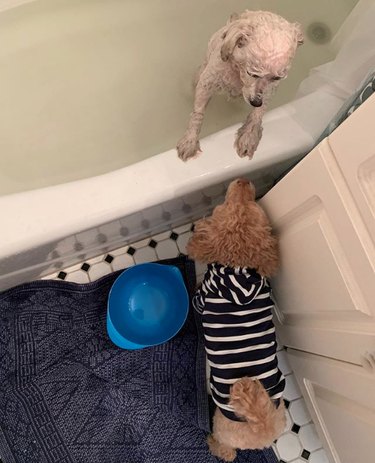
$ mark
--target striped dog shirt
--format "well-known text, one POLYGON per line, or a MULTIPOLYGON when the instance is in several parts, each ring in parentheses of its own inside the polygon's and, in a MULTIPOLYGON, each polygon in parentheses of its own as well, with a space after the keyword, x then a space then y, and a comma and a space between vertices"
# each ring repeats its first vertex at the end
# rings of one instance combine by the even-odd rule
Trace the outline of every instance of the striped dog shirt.
POLYGON ((193 299, 194 308, 202 315, 206 351, 211 371, 210 376, 210 386, 213 400, 227 418, 240 421, 229 404, 230 387, 238 380, 243 377, 249 377, 260 380, 272 400, 279 402, 285 386, 285 380, 278 366, 276 354, 276 345, 275 328, 272 321, 272 313, 273 303, 270 292, 270 287, 266 279, 258 274, 255 270, 246 268, 231 268, 216 264, 209 264, 202 284, 193 299))

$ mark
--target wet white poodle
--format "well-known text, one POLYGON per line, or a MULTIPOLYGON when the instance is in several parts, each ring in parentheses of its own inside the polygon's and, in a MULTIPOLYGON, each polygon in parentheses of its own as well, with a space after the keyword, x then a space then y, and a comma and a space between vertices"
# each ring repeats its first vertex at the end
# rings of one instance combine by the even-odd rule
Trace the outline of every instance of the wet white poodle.
POLYGON ((239 16, 236 14, 232 15, 227 24, 213 35, 209 42, 205 60, 200 69, 196 81, 194 105, 186 132, 177 145, 178 156, 185 161, 200 153, 199 135, 206 107, 212 95, 219 91, 226 91, 232 97, 242 96, 246 102, 254 107, 237 133, 235 144, 236 151, 241 158, 247 156, 251 159, 258 145, 262 135, 262 120, 269 99, 281 79, 286 77, 298 45, 303 44, 303 36, 301 26, 297 23, 290 23, 279 15, 269 12, 247 10, 239 16))

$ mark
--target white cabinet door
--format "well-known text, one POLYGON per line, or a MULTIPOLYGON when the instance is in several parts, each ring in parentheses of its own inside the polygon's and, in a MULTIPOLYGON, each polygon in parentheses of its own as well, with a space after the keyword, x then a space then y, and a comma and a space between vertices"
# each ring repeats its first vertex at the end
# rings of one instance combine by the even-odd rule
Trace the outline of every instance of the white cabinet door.
POLYGON ((334 463, 368 462, 374 460, 372 448, 375 438, 375 129, 375 97, 372 97, 329 137, 318 146, 260 201, 266 210, 280 239, 281 265, 279 274, 273 281, 278 330, 282 343, 289 347, 288 356, 313 417, 334 463))
POLYGON ((288 357, 295 373, 309 409, 332 462, 338 463, 374 462, 373 446, 375 441, 375 375, 367 372, 361 367, 314 355, 288 349, 288 357))
POLYGON ((338 164, 356 207, 364 223, 367 230, 361 230, 363 243, 373 264, 373 268, 375 268, 374 240, 375 234, 375 126, 375 96, 373 96, 339 127, 333 133, 329 138, 329 144, 332 150, 335 160, 338 164))
POLYGON ((284 344, 298 349, 350 362, 359 365, 366 362, 366 356, 375 351, 375 234, 374 227, 375 157, 375 98, 371 98, 349 118, 335 134, 320 144, 262 199, 261 203, 268 213, 280 238, 281 258, 282 265, 278 275, 273 282, 280 336, 284 344))

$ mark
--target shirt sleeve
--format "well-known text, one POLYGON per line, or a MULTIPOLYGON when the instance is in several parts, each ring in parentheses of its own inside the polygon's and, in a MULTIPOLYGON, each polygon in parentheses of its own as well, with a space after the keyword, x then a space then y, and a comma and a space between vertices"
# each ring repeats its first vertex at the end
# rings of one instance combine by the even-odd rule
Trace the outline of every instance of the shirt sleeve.
POLYGON ((196 293, 193 297, 192 302, 194 308, 198 313, 202 314, 204 309, 205 304, 204 300, 204 296, 201 289, 198 289, 196 293))

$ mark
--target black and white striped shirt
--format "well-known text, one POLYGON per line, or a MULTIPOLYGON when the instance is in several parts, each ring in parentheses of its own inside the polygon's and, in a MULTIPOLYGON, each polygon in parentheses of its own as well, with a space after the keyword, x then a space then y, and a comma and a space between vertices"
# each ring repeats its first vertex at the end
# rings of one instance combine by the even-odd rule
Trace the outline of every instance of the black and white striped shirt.
POLYGON ((232 408, 228 403, 230 391, 230 387, 239 379, 246 376, 259 379, 272 399, 276 401, 281 398, 285 385, 285 380, 278 366, 276 354, 276 345, 275 328, 272 321, 272 313, 273 303, 270 293, 270 287, 266 279, 262 277, 254 270, 246 268, 232 268, 210 263, 202 284, 193 299, 193 304, 196 310, 202 314, 206 351, 211 371, 210 378, 210 386, 214 402, 229 419, 239 421, 232 408))

